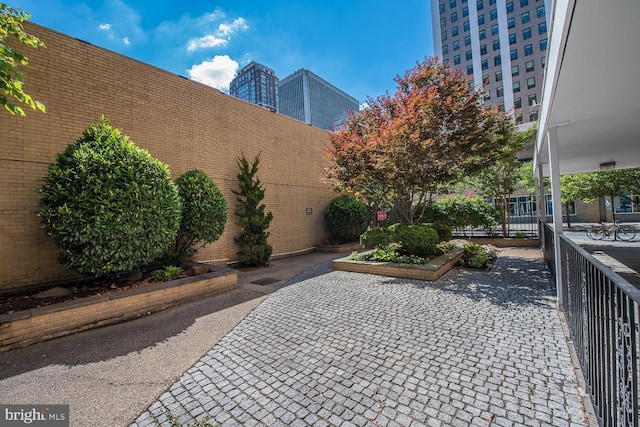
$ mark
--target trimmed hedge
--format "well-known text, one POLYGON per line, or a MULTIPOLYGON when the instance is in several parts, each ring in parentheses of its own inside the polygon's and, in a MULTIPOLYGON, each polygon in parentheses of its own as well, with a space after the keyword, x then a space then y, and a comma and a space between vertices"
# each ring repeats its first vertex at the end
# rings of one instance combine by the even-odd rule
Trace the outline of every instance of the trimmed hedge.
POLYGON ((371 221, 372 215, 371 209, 364 203, 350 195, 341 195, 330 201, 324 213, 326 224, 333 239, 338 243, 349 243, 358 241, 360 235, 365 232, 368 226, 371 221))

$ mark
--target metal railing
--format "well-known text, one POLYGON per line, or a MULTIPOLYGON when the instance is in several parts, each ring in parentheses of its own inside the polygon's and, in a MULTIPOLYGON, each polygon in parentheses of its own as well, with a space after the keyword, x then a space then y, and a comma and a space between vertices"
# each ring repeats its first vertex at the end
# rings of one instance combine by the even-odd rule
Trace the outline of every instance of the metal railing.
MULTIPOLYGON (((560 241, 562 290, 563 301, 559 302, 564 312, 589 393, 601 426, 639 426, 639 382, 638 378, 640 331, 638 322, 640 317, 640 291, 612 271, 573 242, 561 235, 560 241)), ((553 242, 553 230, 545 226, 545 243, 553 242)), ((550 268, 554 262, 553 251, 545 251, 544 255, 550 268)))

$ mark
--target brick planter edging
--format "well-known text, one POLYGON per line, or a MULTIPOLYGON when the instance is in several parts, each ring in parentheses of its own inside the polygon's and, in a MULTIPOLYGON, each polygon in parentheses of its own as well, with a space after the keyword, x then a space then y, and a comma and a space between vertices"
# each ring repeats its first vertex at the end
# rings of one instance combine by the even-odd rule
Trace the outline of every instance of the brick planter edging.
POLYGON ((321 245, 315 247, 318 252, 333 253, 339 253, 348 252, 361 251, 364 247, 358 242, 352 242, 354 243, 349 243, 337 245, 321 245))
POLYGON ((237 269, 214 267, 215 271, 199 275, 127 290, 107 295, 91 297, 36 308, 9 314, 0 315, 0 352, 29 345, 54 338, 101 326, 120 322, 153 313, 182 303, 199 299, 206 296, 212 296, 237 288, 237 269))
POLYGON ((503 238, 481 237, 471 237, 464 239, 468 239, 474 243, 481 245, 489 244, 490 245, 501 248, 506 247, 540 247, 540 240, 536 238, 503 238))
POLYGON ((445 254, 424 265, 414 265, 372 261, 359 261, 348 259, 348 257, 332 261, 333 268, 337 270, 362 273, 404 278, 432 281, 436 280, 453 267, 462 256, 465 251, 461 248, 454 248, 445 254))

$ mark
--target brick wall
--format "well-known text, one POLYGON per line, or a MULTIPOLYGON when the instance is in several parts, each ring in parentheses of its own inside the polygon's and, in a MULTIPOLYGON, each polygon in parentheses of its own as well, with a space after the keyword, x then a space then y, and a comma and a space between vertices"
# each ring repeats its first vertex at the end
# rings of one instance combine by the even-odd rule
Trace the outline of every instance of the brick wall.
POLYGON ((233 214, 235 202, 231 189, 236 189, 237 159, 243 152, 251 161, 259 152, 261 161, 258 175, 266 189, 265 205, 275 215, 270 229, 274 255, 301 250, 323 243, 327 236, 322 213, 325 206, 334 195, 322 180, 323 148, 328 138, 328 132, 226 95, 215 89, 39 26, 28 24, 25 29, 45 42, 47 49, 22 49, 30 59, 25 72, 25 91, 47 106, 46 115, 28 109, 26 118, 15 117, 0 111, 1 146, 0 159, 0 231, 0 290, 65 279, 71 277, 57 262, 57 249, 44 233, 35 214, 39 202, 37 193, 48 166, 64 148, 78 139, 87 126, 98 121, 102 113, 137 144, 168 165, 174 177, 195 168, 204 170, 222 190, 229 204, 229 214, 225 233, 218 241, 204 249, 195 258, 199 260, 235 260, 237 248, 232 239, 240 233, 233 214), (307 215, 305 208, 313 208, 313 215, 307 215))

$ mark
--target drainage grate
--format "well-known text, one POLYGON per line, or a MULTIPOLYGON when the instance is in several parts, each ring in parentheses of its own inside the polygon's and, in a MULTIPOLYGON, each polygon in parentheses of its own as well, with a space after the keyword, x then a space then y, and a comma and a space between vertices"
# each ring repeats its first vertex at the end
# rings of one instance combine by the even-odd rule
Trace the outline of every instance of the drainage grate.
POLYGON ((275 283, 281 280, 273 278, 263 278, 250 282, 250 283, 258 285, 267 285, 275 283))

